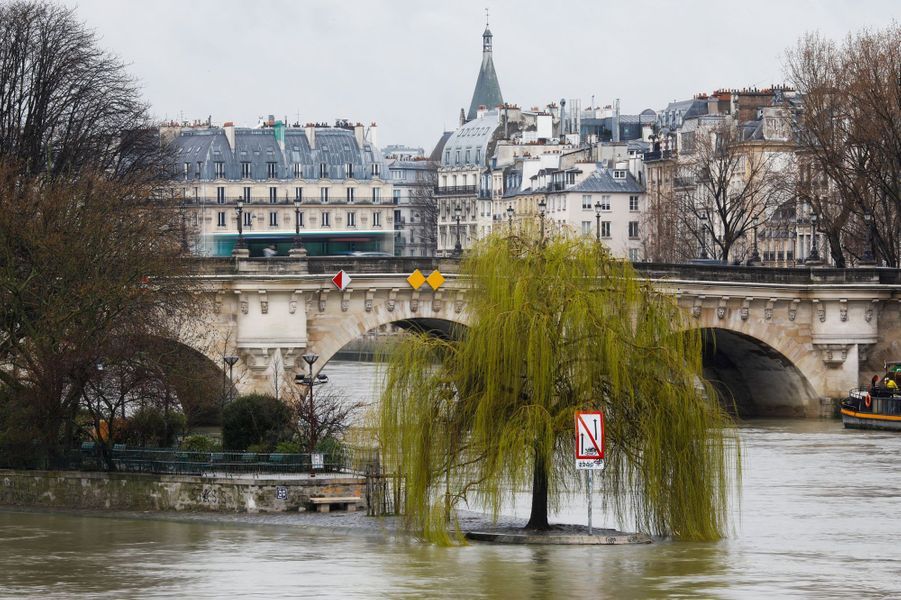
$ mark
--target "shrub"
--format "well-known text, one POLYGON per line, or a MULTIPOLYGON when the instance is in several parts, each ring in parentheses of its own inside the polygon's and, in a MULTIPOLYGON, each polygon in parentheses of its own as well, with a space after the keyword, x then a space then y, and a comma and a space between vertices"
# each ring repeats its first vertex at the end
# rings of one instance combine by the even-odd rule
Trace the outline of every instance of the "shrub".
POLYGON ((146 406, 136 411, 128 420, 124 433, 124 441, 131 446, 153 446, 168 447, 173 445, 173 441, 186 430, 186 418, 184 414, 170 408, 167 416, 163 409, 155 406, 146 406))
POLYGON ((290 412, 287 406, 272 396, 257 394, 252 394, 239 397, 224 407, 222 422, 223 445, 226 450, 243 451, 253 444, 263 448, 262 452, 270 451, 278 442, 290 439, 290 412))
POLYGON ((297 454, 302 452, 301 446, 298 442, 292 441, 282 441, 277 444, 274 450, 275 453, 290 454, 297 454))
POLYGON ((186 437, 185 437, 180 446, 180 449, 192 452, 213 452, 221 450, 222 448, 221 442, 208 436, 202 435, 191 435, 186 437))

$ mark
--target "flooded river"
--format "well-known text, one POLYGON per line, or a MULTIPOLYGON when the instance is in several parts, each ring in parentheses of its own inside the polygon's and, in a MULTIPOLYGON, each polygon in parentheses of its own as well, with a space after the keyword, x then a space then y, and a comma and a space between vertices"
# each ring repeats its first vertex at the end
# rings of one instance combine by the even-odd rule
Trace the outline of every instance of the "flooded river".
MULTIPOLYGON (((839 421, 752 421, 741 426, 744 443, 744 487, 732 535, 718 543, 676 543, 663 541, 642 547, 518 547, 475 544, 466 547, 438 548, 384 532, 377 523, 357 528, 341 528, 341 516, 331 515, 320 529, 280 519, 236 518, 208 521, 198 517, 169 519, 151 515, 111 515, 0 511, 0 597, 68 598, 77 595, 114 598, 175 596, 181 597, 438 598, 478 597, 501 598, 642 598, 665 597, 772 598, 868 598, 901 597, 901 473, 901 435, 843 430, 839 421)), ((328 365, 329 378, 354 394, 370 393, 371 367, 344 363, 328 365)), ((562 522, 586 522, 584 497, 572 498, 555 520, 562 522)), ((616 526, 608 514, 599 516, 595 508, 595 525, 616 526)), ((511 514, 528 514, 526 503, 510 508, 511 514)))

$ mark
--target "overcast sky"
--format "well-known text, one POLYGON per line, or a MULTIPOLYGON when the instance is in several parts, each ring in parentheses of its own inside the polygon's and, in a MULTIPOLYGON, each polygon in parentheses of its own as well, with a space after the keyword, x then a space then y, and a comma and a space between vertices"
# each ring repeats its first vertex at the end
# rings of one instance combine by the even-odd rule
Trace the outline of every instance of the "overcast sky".
POLYGON ((879 28, 901 17, 899 0, 761 0, 737 2, 663 1, 474 1, 434 2, 422 0, 268 1, 208 0, 65 0, 101 38, 101 45, 120 56, 143 85, 145 96, 158 118, 232 120, 241 125, 255 126, 258 116, 272 114, 303 122, 342 119, 379 124, 379 145, 401 143, 431 148, 445 128, 454 128, 461 107, 468 109, 481 58, 481 38, 488 6, 494 41, 494 60, 504 99, 527 108, 565 97, 605 105, 620 97, 623 113, 635 113, 720 87, 766 86, 782 81, 783 51, 807 31, 816 30, 836 39, 862 27, 879 28))

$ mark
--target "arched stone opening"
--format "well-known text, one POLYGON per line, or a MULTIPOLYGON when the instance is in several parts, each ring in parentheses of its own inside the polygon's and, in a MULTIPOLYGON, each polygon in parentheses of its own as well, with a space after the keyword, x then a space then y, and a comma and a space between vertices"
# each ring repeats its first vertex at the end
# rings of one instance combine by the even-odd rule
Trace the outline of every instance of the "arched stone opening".
POLYGON ((716 390, 720 400, 727 409, 734 410, 739 418, 764 417, 800 417, 815 414, 819 406, 819 397, 814 388, 802 372, 784 355, 765 342, 740 332, 719 328, 706 328, 702 330, 704 375, 716 390))

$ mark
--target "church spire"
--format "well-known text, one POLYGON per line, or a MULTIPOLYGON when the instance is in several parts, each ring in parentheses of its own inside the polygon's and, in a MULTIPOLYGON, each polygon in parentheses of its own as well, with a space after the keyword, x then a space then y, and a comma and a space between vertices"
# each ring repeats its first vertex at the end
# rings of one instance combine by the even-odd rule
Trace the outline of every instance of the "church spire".
POLYGON ((471 120, 476 118, 479 107, 484 106, 489 109, 493 109, 498 105, 503 103, 503 100, 496 72, 493 64, 492 49, 492 40, 493 36, 488 25, 488 9, 486 9, 486 27, 483 34, 483 55, 480 69, 469 110, 466 119, 471 120))

